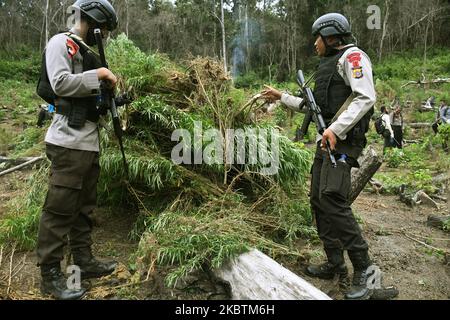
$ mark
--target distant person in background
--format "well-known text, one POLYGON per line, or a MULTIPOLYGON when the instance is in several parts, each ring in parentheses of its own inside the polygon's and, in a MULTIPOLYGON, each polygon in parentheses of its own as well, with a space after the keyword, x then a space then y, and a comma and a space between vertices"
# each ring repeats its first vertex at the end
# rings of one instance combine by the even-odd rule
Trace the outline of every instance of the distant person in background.
POLYGON ((385 106, 381 106, 382 119, 385 129, 382 135, 383 135, 384 139, 384 147, 383 152, 385 153, 388 148, 393 148, 394 146, 395 141, 394 136, 394 132, 392 128, 391 123, 389 112, 385 106))
POLYGON ((433 109, 435 105, 435 99, 437 99, 433 96, 431 97, 427 100, 423 106, 424 108, 429 109, 433 109))
MULTIPOLYGON (((439 127, 442 125, 450 125, 450 108, 447 104, 445 100, 442 100, 436 117, 436 121, 434 123, 432 127, 436 135, 439 133, 439 127)), ((443 140, 445 141, 442 142, 443 150, 448 153, 450 150, 448 145, 448 141, 443 140)))
POLYGON ((445 100, 442 100, 438 111, 436 117, 436 119, 432 127, 435 134, 438 134, 439 130, 439 126, 442 124, 450 124, 450 108, 447 104, 445 100))
POLYGON ((390 121, 391 125, 394 135, 394 147, 401 149, 403 148, 403 135, 404 123, 401 106, 397 106, 395 110, 390 114, 390 121))

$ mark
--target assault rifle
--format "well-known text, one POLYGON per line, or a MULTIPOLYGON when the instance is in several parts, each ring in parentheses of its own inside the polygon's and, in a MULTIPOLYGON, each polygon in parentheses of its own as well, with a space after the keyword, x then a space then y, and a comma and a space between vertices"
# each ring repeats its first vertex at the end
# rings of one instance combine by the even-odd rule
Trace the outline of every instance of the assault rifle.
MULTIPOLYGON (((327 127, 322 114, 320 107, 317 105, 313 94, 311 88, 308 87, 308 82, 305 81, 304 75, 302 70, 298 70, 297 80, 303 95, 304 103, 308 109, 308 113, 306 117, 306 122, 311 120, 307 118, 312 118, 316 124, 318 133, 322 135, 326 131, 327 127)), ((336 168, 337 164, 335 157, 331 149, 329 141, 327 139, 326 143, 326 147, 333 167, 336 168)), ((306 133, 309 123, 304 123, 302 127, 305 128, 306 126, 306 133)))
MULTIPOLYGON (((102 96, 102 101, 103 105, 106 109, 110 111, 112 118, 114 130, 116 137, 117 137, 122 155, 123 162, 126 174, 128 177, 128 165, 125 154, 122 137, 123 135, 123 131, 121 127, 121 123, 117 109, 116 100, 114 89, 110 87, 108 83, 102 82, 101 86, 102 96)), ((100 29, 95 29, 94 32, 101 61, 102 67, 108 68, 108 65, 106 59, 102 36, 100 29)))

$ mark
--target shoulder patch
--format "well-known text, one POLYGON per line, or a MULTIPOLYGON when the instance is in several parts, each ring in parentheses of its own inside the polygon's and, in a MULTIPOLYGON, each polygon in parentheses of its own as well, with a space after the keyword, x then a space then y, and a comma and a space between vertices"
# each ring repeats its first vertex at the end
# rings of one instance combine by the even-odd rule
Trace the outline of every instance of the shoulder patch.
POLYGON ((352 77, 355 79, 359 79, 363 78, 363 70, 362 66, 360 66, 356 68, 352 68, 352 77))
POLYGON ((76 54, 79 50, 79 47, 72 39, 68 38, 66 44, 69 57, 70 58, 72 59, 76 54))
POLYGON ((347 56, 347 60, 351 63, 354 69, 356 68, 360 68, 360 64, 362 57, 360 52, 352 52, 347 56))

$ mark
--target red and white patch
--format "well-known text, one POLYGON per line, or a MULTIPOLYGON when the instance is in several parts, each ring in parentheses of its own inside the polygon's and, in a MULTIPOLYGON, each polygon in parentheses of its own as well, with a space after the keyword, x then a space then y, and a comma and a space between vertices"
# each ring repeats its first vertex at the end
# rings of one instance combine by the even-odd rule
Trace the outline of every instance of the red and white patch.
POLYGON ((71 39, 67 39, 67 40, 66 44, 68 53, 70 58, 72 59, 76 54, 79 50, 79 46, 71 39))
POLYGON ((353 68, 356 69, 356 68, 360 68, 361 57, 361 53, 359 52, 353 52, 347 56, 347 60, 351 63, 353 68))

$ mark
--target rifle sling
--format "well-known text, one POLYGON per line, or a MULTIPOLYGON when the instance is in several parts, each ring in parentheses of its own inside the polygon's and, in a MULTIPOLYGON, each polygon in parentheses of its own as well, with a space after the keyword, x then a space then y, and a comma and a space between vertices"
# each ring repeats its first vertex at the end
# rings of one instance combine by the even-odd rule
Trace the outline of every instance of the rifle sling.
POLYGON ((356 96, 353 92, 347 99, 335 115, 331 121, 330 124, 334 123, 348 108, 356 96))

